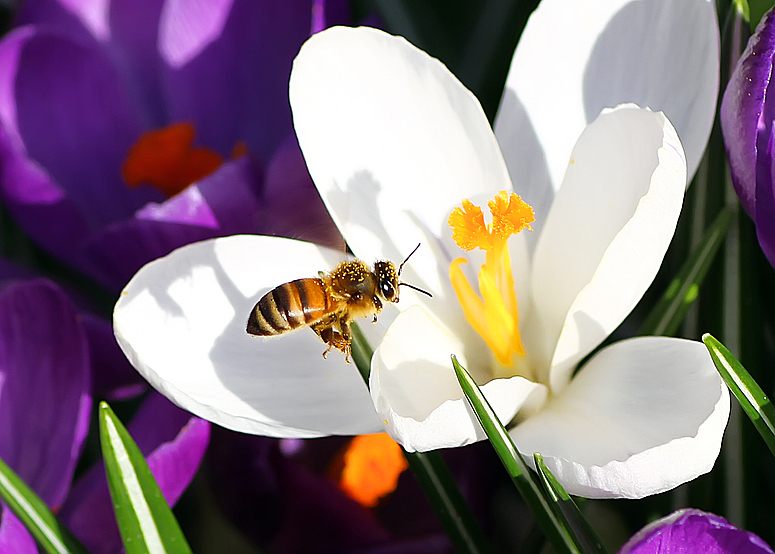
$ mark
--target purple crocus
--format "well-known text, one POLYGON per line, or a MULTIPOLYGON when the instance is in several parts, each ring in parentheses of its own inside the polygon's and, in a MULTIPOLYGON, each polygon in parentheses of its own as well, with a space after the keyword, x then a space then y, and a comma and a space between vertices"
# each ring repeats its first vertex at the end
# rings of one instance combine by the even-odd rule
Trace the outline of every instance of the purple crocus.
POLYGON ((342 18, 343 1, 291 0, 284 2, 241 0, 206 2, 107 0, 99 3, 58 0, 30 0, 21 4, 14 28, 0 42, 0 196, 18 222, 46 250, 116 291, 145 263, 187 243, 211 237, 245 232, 294 235, 329 243, 336 240, 334 228, 308 176, 292 131, 287 85, 292 59, 310 33, 342 18))
POLYGON ((675 512, 646 526, 637 533, 622 547, 619 554, 669 554, 674 553, 693 554, 772 554, 773 550, 759 537, 753 533, 738 529, 723 518, 714 514, 695 509, 687 508, 675 512))
POLYGON ((771 77, 775 60, 775 11, 770 10, 762 19, 737 64, 724 94, 720 112, 721 124, 729 160, 733 184, 745 210, 755 223, 759 242, 770 263, 775 266, 775 94, 771 77))
MULTIPOLYGON (((104 477, 95 470, 86 473, 72 489, 70 483, 88 431, 92 392, 92 350, 82 318, 70 300, 58 287, 46 280, 32 280, 8 284, 0 293, 0 455, 65 522, 92 552, 116 552, 120 547, 120 538, 113 518, 104 477)), ((193 477, 208 443, 209 424, 182 411, 154 393, 144 404, 130 426, 130 431, 148 456, 150 466, 169 501, 175 502, 193 477)), ((24 554, 38 551, 30 534, 8 508, 2 505, 0 525, 0 550, 24 554)))

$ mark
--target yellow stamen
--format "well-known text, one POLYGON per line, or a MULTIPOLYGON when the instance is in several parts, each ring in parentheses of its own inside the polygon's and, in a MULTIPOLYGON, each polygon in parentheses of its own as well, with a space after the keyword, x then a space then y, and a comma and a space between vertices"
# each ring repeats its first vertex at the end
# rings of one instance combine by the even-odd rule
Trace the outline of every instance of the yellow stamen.
POLYGON ((450 279, 467 320, 482 337, 491 349, 500 365, 511 366, 513 354, 524 355, 519 329, 519 315, 507 241, 510 236, 530 227, 530 223, 535 220, 533 209, 516 194, 502 191, 487 203, 492 215, 492 224, 485 224, 481 208, 464 199, 461 207, 456 207, 449 216, 448 223, 453 233, 453 238, 460 248, 467 251, 479 248, 486 252, 485 262, 481 267, 478 275, 480 299, 463 273, 461 265, 467 261, 463 258, 455 259, 450 266, 450 279))
POLYGON ((354 437, 343 454, 343 467, 339 480, 339 486, 346 495, 367 507, 375 506, 380 498, 394 491, 398 483, 399 476, 409 466, 398 444, 384 433, 369 435, 363 435, 354 437))

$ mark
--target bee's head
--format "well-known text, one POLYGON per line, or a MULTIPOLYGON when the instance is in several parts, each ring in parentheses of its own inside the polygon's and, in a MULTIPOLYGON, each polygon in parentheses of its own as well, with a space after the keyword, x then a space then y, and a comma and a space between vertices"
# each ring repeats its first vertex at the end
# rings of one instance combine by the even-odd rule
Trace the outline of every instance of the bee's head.
POLYGON ((378 293, 385 301, 392 302, 398 302, 399 298, 399 288, 398 273, 394 264, 389 261, 377 261, 374 265, 374 272, 377 278, 377 285, 378 293))
POLYGON ((428 296, 432 296, 429 292, 404 282, 400 282, 399 278, 404 265, 411 255, 420 247, 419 243, 415 248, 400 265, 397 271, 393 262, 387 261, 376 261, 374 267, 374 272, 377 277, 379 294, 387 301, 397 303, 399 300, 399 285, 405 286, 422 293, 428 296))

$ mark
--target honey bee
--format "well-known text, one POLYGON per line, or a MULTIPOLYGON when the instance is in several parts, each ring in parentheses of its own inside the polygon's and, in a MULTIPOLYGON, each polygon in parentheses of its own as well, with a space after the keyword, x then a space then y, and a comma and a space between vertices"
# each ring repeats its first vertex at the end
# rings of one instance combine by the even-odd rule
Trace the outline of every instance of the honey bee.
POLYGON ((320 272, 318 278, 302 278, 278 286, 264 295, 253 308, 248 319, 246 329, 248 334, 258 336, 276 336, 305 327, 310 327, 328 347, 323 354, 323 358, 334 348, 342 352, 349 364, 352 336, 350 323, 353 318, 373 316, 374 323, 385 302, 397 303, 399 299, 399 286, 406 286, 430 296, 428 292, 398 280, 404 265, 418 248, 419 243, 400 265, 397 270, 392 262, 384 260, 376 261, 371 270, 362 260, 343 261, 331 273, 320 272))

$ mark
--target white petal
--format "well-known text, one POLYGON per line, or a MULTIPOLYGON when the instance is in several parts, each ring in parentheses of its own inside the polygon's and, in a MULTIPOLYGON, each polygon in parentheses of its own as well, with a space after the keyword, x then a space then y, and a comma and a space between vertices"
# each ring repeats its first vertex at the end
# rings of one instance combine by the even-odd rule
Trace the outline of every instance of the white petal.
POLYGON ((719 40, 714 1, 704 0, 543 0, 530 18, 515 53, 494 127, 518 192, 530 187, 525 199, 539 211, 560 185, 573 146, 585 126, 596 118, 602 109, 630 102, 665 113, 677 130, 686 150, 690 177, 694 173, 704 150, 714 118, 719 76, 719 40))
POLYGON ((438 238, 450 235, 446 222, 451 209, 466 198, 483 194, 487 199, 500 190, 511 190, 511 183, 495 137, 477 99, 442 64, 402 39, 375 29, 335 27, 314 35, 305 43, 295 61, 290 82, 290 97, 296 133, 311 175, 332 216, 354 253, 367 259, 376 257, 399 261, 420 241, 424 246, 412 259, 408 281, 436 293, 448 284, 448 264, 457 253, 448 253, 438 238))
POLYGON ((373 357, 370 382, 371 394, 379 415, 391 436, 409 451, 426 451, 441 448, 462 446, 486 438, 458 383, 449 357, 454 353, 460 362, 482 386, 482 390, 503 423, 508 422, 533 392, 544 397, 546 388, 520 377, 483 381, 481 367, 467 359, 465 345, 456 337, 448 332, 418 305, 399 314, 373 357))
POLYGON ((227 428, 254 434, 282 437, 310 437, 331 434, 361 434, 381 430, 366 387, 354 364, 345 364, 343 356, 336 350, 323 359, 324 344, 308 328, 266 339, 247 335, 245 328, 249 314, 260 297, 274 287, 297 278, 315 277, 318 271, 332 269, 342 258, 341 253, 299 241, 263 236, 233 236, 188 245, 143 267, 125 288, 114 310, 114 329, 118 341, 130 361, 153 386, 184 409, 227 428))
POLYGON ((656 275, 675 229, 683 198, 686 168, 681 145, 669 121, 661 114, 629 105, 605 112, 585 130, 576 146, 562 186, 555 199, 536 248, 532 276, 534 304, 544 339, 543 353, 552 357, 549 382, 555 394, 566 384, 576 363, 615 329, 637 303, 656 275))
POLYGON ((569 493, 589 497, 617 497, 638 498, 665 491, 710 471, 719 453, 722 436, 729 416, 729 395, 703 344, 699 342, 661 337, 642 337, 619 342, 601 351, 588 362, 561 395, 552 398, 542 411, 510 431, 520 451, 526 454, 541 453, 551 471, 558 477, 569 493))

